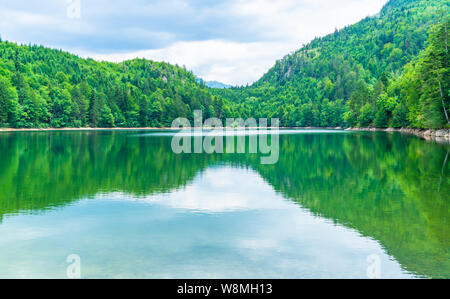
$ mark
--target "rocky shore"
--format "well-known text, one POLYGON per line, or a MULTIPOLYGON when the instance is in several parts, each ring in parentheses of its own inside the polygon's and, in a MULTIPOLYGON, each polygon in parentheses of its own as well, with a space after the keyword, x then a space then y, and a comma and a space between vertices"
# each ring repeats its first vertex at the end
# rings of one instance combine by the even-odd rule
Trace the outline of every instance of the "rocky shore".
POLYGON ((442 143, 450 144, 450 129, 432 130, 415 129, 407 128, 395 129, 397 128, 350 128, 346 130, 353 131, 368 131, 375 132, 373 131, 390 132, 398 132, 404 134, 408 134, 415 135, 426 140, 430 141, 432 140, 437 142, 442 143))

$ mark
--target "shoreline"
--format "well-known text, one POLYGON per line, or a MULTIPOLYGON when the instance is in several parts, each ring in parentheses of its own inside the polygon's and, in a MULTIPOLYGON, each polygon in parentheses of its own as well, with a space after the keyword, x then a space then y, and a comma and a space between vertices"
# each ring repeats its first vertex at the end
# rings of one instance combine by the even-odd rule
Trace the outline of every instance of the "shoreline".
MULTIPOLYGON (((166 127, 146 127, 124 128, 90 128, 85 128, 0 128, 0 132, 33 132, 70 131, 127 131, 135 130, 150 131, 155 131, 162 130, 160 131, 173 130, 171 131, 183 130, 183 128, 178 129, 174 128, 166 127)), ((286 130, 345 130, 345 128, 339 127, 279 127, 279 129, 286 130)), ((215 128, 211 127, 201 127, 206 130, 213 129, 225 129, 228 127, 217 127, 215 128)), ((247 129, 258 129, 258 127, 245 127, 247 129)), ((270 127, 260 127, 263 129, 270 129, 270 127)), ((244 129, 244 127, 241 128, 232 128, 235 129, 244 129)), ((196 129, 195 127, 190 129, 196 129)))
POLYGON ((0 133, 3 132, 48 132, 55 131, 53 132, 62 131, 113 131, 136 130, 153 130, 151 131, 160 130, 174 130, 171 128, 163 128, 144 127, 140 128, 0 128, 0 133))
MULTIPOLYGON (((397 132, 403 134, 414 135, 428 141, 435 141, 441 143, 446 143, 450 144, 450 129, 433 130, 429 129, 396 128, 353 128, 331 127, 281 127, 278 129, 287 130, 341 130, 350 131, 373 132, 385 132, 390 133, 397 132)), ((86 127, 88 128, 0 128, 0 133, 7 132, 43 132, 86 131, 84 132, 91 131, 163 131, 178 130, 168 127, 163 127, 159 128, 155 127, 119 128, 92 128, 86 127)), ((256 127, 247 127, 247 129, 259 129, 256 127)), ((213 128, 203 127, 203 129, 211 129, 213 128)), ((215 128, 218 129, 225 129, 225 127, 215 128)), ((243 128, 233 128, 236 129, 245 129, 243 128)))
POLYGON ((438 130, 426 129, 401 128, 400 128, 348 128, 347 131, 352 131, 375 132, 383 132, 392 133, 397 132, 403 134, 413 135, 426 140, 427 141, 434 141, 445 144, 450 144, 450 129, 442 129, 438 130))

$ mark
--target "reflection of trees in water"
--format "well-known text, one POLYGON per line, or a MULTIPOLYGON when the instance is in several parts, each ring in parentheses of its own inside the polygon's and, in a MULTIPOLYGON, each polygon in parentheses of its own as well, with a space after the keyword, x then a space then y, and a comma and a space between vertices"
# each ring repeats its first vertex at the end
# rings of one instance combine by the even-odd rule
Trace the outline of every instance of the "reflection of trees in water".
POLYGON ((282 154, 277 168, 285 170, 283 175, 273 175, 273 170, 259 166, 258 171, 275 189, 318 215, 328 218, 357 230, 364 235, 378 240, 402 265, 406 270, 433 277, 450 277, 449 251, 449 229, 447 223, 450 185, 449 168, 447 164, 442 168, 447 153, 448 147, 422 141, 416 138, 378 134, 365 134, 361 135, 304 137, 302 142, 298 142, 295 147, 286 147, 282 145, 282 154), (436 189, 442 176, 441 190, 436 189))
POLYGON ((450 182, 448 160, 449 147, 423 141, 417 138, 382 133, 291 135, 282 135, 280 139, 280 161, 274 165, 261 165, 259 155, 174 155, 170 147, 171 139, 166 137, 134 137, 135 133, 115 132, 56 132, 52 133, 14 133, 0 135, 0 151, 5 158, 0 161, 0 215, 22 212, 33 213, 61 206, 82 198, 92 197, 99 193, 122 191, 138 196, 171 191, 185 186, 201 171, 212 165, 223 164, 254 168, 278 192, 312 211, 316 214, 357 230, 364 235, 378 240, 407 270, 433 277, 448 277, 450 272, 449 255, 448 205, 450 190, 450 182))
POLYGON ((441 187, 442 183, 442 182, 444 175, 445 168, 447 164, 448 158, 450 151, 450 147, 448 150, 447 148, 447 153, 446 155, 443 163, 442 166, 441 174, 439 182, 438 192, 440 192, 441 187))

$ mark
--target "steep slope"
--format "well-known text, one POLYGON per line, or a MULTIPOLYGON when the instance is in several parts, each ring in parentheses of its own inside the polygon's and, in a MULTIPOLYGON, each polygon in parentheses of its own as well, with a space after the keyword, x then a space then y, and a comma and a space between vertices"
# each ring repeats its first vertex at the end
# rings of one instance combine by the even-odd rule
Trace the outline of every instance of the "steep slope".
MULTIPOLYGON (((383 72, 393 72, 398 71, 407 63, 417 56, 424 48, 430 26, 438 21, 444 7, 448 5, 448 1, 440 0, 390 0, 377 16, 367 18, 356 24, 322 38, 316 39, 300 50, 288 56, 277 62, 274 68, 264 75, 257 85, 267 82, 283 85, 290 80, 295 80, 299 76, 317 78, 328 78, 337 81, 339 75, 344 76, 334 64, 342 63, 351 70, 359 71, 363 78, 369 83, 374 79, 380 78, 383 72), (331 74, 325 70, 332 70, 331 74)), ((350 92, 344 86, 328 96, 337 98, 348 97, 350 92)))
MULTIPOLYGON (((258 81, 248 88, 236 88, 229 91, 216 91, 216 93, 230 99, 238 105, 243 114, 258 117, 279 117, 283 126, 366 126, 373 125, 378 100, 383 97, 383 101, 387 102, 388 88, 392 81, 400 76, 405 65, 417 57, 427 45, 428 33, 433 24, 444 21, 449 12, 449 2, 444 0, 390 0, 378 15, 367 18, 356 24, 335 32, 325 37, 316 39, 298 51, 283 58, 258 81), (369 112, 367 107, 361 111, 366 104, 372 105, 369 112)), ((400 98, 391 97, 392 110, 401 102, 400 98)))
POLYGON ((222 89, 208 88, 205 83, 199 82, 192 73, 173 65, 138 59, 117 64, 83 59, 71 54, 38 46, 21 46, 0 40, 0 127, 151 127, 169 126, 174 119, 180 117, 192 118, 192 110, 201 109, 205 118, 214 116, 223 119, 230 117, 279 118, 282 126, 360 126, 395 127, 410 126, 424 128, 437 128, 449 126, 444 113, 450 108, 448 58, 448 28, 449 0, 390 0, 379 14, 322 38, 317 38, 300 50, 283 58, 257 82, 249 87, 222 89), (437 72, 429 62, 436 60, 440 61, 437 72), (421 59, 426 63, 415 63, 421 59))
MULTIPOLYGON (((398 126, 410 124, 415 127, 436 129, 445 126, 450 127, 450 61, 448 31, 450 27, 450 17, 445 22, 437 25, 432 28, 429 40, 429 46, 415 59, 405 67, 404 74, 395 81, 388 90, 388 94, 401 99, 402 103, 392 112, 394 125, 398 126)), ((382 109, 378 109, 373 123, 377 124, 388 117, 382 109)))

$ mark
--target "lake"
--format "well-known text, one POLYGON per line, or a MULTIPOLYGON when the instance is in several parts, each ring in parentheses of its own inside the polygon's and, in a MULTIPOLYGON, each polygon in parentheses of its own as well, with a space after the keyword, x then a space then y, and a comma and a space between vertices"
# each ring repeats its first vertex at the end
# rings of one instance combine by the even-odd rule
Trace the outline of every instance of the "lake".
POLYGON ((0 278, 66 278, 68 270, 76 260, 82 278, 365 278, 370 277, 393 278, 450 278, 449 204, 450 200, 450 146, 427 141, 397 133, 329 131, 281 131, 278 164, 262 165, 258 154, 174 154, 171 148, 172 131, 123 131, 21 132, 0 132, 0 278))

